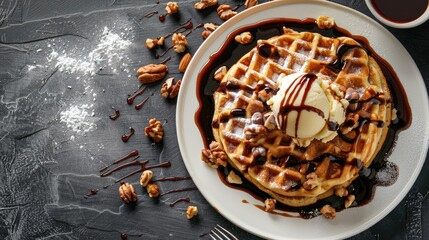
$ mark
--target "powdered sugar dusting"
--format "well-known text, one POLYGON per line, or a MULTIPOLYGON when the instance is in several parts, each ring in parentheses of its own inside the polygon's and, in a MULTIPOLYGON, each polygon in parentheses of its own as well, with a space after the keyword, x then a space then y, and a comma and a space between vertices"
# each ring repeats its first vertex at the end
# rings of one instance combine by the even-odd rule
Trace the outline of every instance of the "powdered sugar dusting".
POLYGON ((383 167, 376 172, 375 179, 377 185, 382 186, 389 186, 395 183, 398 177, 399 173, 399 169, 397 165, 392 162, 387 161, 383 167))
POLYGON ((124 33, 115 33, 110 31, 108 27, 104 27, 99 42, 94 49, 90 51, 87 55, 83 55, 76 56, 72 53, 68 54, 63 51, 63 55, 54 50, 50 54, 47 58, 48 62, 56 61, 55 65, 61 72, 72 73, 80 72, 81 73, 91 75, 95 75, 100 68, 105 67, 110 67, 113 72, 117 72, 114 62, 122 62, 122 67, 128 67, 121 61, 124 57, 122 51, 127 49, 131 45, 131 41, 126 39, 124 33))
POLYGON ((79 106, 72 106, 68 109, 60 113, 60 121, 66 124, 67 128, 79 134, 83 134, 93 130, 96 128, 93 117, 94 115, 92 108, 94 104, 88 105, 90 104, 83 104, 79 106))

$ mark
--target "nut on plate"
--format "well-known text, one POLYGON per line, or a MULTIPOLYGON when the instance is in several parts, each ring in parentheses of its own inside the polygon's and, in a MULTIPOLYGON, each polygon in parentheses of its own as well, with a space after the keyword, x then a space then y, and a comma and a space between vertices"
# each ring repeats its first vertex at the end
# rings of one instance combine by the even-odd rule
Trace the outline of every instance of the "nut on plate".
POLYGON ((237 14, 237 12, 232 10, 230 5, 225 4, 221 4, 217 9, 217 12, 220 18, 225 21, 229 19, 237 14))
POLYGON ((225 66, 223 66, 219 68, 215 71, 214 75, 214 79, 218 81, 222 81, 222 80, 227 73, 227 67, 225 66))
POLYGON ((236 185, 242 184, 242 180, 234 171, 230 171, 227 177, 227 181, 232 184, 238 184, 236 185))
POLYGON ((161 142, 164 134, 163 128, 161 122, 154 118, 149 120, 149 126, 145 128, 145 135, 150 138, 155 142, 161 142))
POLYGON ((194 217, 198 214, 198 210, 197 206, 188 206, 186 213, 187 219, 190 219, 194 217))
POLYGON ((174 77, 170 77, 172 78, 168 78, 162 86, 161 89, 161 96, 166 99, 169 98, 171 99, 176 97, 177 96, 180 89, 181 84, 181 80, 178 80, 175 85, 174 82, 174 77))
POLYGON ((186 36, 181 33, 174 33, 172 37, 172 42, 174 46, 173 45, 173 50, 178 53, 181 53, 185 51, 187 46, 188 46, 188 42, 187 41, 186 36))
POLYGON ((349 208, 353 203, 355 200, 355 195, 351 194, 349 195, 348 195, 345 201, 345 208, 349 208))
POLYGON ((158 188, 157 184, 153 183, 149 183, 146 187, 147 192, 151 198, 155 198, 159 196, 159 186, 158 188))
POLYGON ((129 204, 137 201, 137 196, 135 191, 132 185, 128 183, 124 182, 126 183, 121 183, 120 187, 119 188, 119 193, 120 197, 124 200, 125 203, 129 204))
POLYGON ((320 29, 329 29, 335 26, 335 20, 331 17, 322 15, 322 16, 317 17, 316 23, 320 29))
POLYGON ((142 83, 150 83, 158 81, 164 78, 168 70, 167 66, 164 64, 149 64, 139 68, 137 71, 138 76, 138 80, 142 83))
POLYGON ((209 167, 214 168, 218 168, 219 164, 225 167, 227 164, 227 158, 226 154, 221 146, 218 142, 214 141, 212 141, 209 146, 209 149, 203 149, 202 151, 201 158, 209 167))
POLYGON ((275 208, 276 200, 271 198, 267 198, 264 203, 265 207, 265 211, 268 212, 273 212, 275 208))
POLYGON ((190 53, 186 53, 181 59, 181 60, 178 67, 179 71, 183 73, 185 72, 192 58, 192 55, 190 53))
POLYGON ((315 188, 319 185, 318 177, 316 173, 314 172, 307 174, 306 177, 307 180, 303 183, 303 188, 309 191, 314 189, 315 188))
POLYGON ((198 10, 202 10, 207 8, 211 6, 217 5, 218 3, 218 1, 216 0, 200 0, 200 1, 194 4, 194 8, 198 10))
POLYGON ((205 23, 203 26, 204 30, 201 35, 203 39, 209 38, 208 37, 209 35, 220 26, 217 25, 212 23, 205 23))
POLYGON ((153 172, 150 170, 147 170, 143 171, 140 178, 140 182, 141 186, 146 187, 152 178, 153 176, 153 172))
POLYGON ((249 32, 242 32, 242 33, 235 36, 235 41, 243 45, 250 44, 248 43, 252 42, 253 38, 252 34, 249 32))
POLYGON ((179 6, 177 2, 168 2, 165 9, 167 14, 173 14, 178 12, 179 10, 179 6))
POLYGON ((336 209, 329 205, 324 205, 320 210, 320 211, 325 218, 330 219, 334 219, 336 215, 336 209))

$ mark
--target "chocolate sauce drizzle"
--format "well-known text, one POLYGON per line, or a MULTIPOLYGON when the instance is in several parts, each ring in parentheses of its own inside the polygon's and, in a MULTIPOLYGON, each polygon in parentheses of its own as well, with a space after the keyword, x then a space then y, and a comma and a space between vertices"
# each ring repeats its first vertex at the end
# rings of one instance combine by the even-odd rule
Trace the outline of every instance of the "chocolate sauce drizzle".
POLYGON ((145 86, 141 87, 132 95, 127 98, 127 102, 129 105, 133 104, 134 101, 136 97, 144 93, 147 88, 146 84, 145 86))
POLYGON ((129 140, 131 136, 133 136, 135 132, 134 128, 131 127, 129 128, 130 132, 121 136, 121 140, 124 142, 128 142, 128 140, 129 140))
POLYGON ((148 97, 146 97, 143 101, 136 105, 135 104, 135 109, 138 110, 140 110, 147 101, 149 99, 149 95, 148 97))
MULTIPOLYGON (((346 30, 336 26, 331 29, 319 29, 314 19, 307 19, 301 20, 284 18, 264 21, 238 29, 231 33, 218 52, 210 56, 209 60, 200 72, 197 81, 197 98, 199 102, 199 108, 195 115, 195 121, 199 129, 206 148, 213 139, 212 128, 219 127, 219 122, 213 120, 214 103, 213 92, 240 89, 252 94, 256 87, 248 86, 229 81, 220 85, 213 77, 216 70, 223 66, 231 67, 243 56, 256 46, 262 57, 280 59, 280 54, 276 47, 268 43, 255 41, 245 46, 234 43, 234 37, 241 32, 248 31, 257 39, 266 39, 283 34, 283 26, 300 32, 307 31, 318 33, 328 37, 335 37, 348 36, 359 42, 361 46, 342 45, 337 50, 337 60, 325 67, 335 73, 341 71, 346 64, 342 58, 351 48, 360 47, 376 60, 387 80, 392 97, 392 107, 398 110, 397 119, 390 124, 385 142, 369 168, 362 168, 360 175, 347 189, 349 193, 355 195, 355 206, 360 206, 369 202, 372 198, 377 183, 374 177, 375 173, 384 166, 396 140, 398 132, 408 127, 411 122, 411 112, 405 92, 397 76, 391 66, 374 51, 364 37, 353 35, 346 30)), ((321 213, 317 210, 328 203, 338 211, 344 209, 344 199, 334 195, 309 206, 296 208, 277 203, 275 209, 283 211, 296 212, 303 218, 313 218, 321 213)), ((225 178, 232 169, 229 165, 225 168, 218 167, 218 174, 223 183, 232 188, 247 192, 256 199, 262 202, 271 196, 259 190, 242 176, 243 184, 239 185, 229 184, 225 178)), ((243 116, 245 110, 235 109, 228 114, 220 118, 220 122, 227 121, 232 117, 243 116)), ((357 102, 356 114, 366 104, 376 103, 383 100, 377 96, 369 100, 357 102)), ((368 123, 376 123, 378 127, 382 127, 384 122, 372 121, 360 115, 358 131, 368 123)), ((303 164, 291 156, 287 159, 276 159, 281 163, 299 166, 303 164)), ((327 158, 334 164, 359 164, 359 161, 352 163, 345 163, 343 159, 327 155, 322 157, 327 158)), ((307 162, 307 169, 309 173, 315 170, 316 162, 322 158, 307 162)), ((349 135, 344 136, 338 131, 340 137, 349 142, 353 143, 358 139, 349 135)), ((330 129, 338 130, 337 123, 328 123, 330 129)), ((255 164, 263 164, 267 158, 256 159, 255 164)), ((311 81, 311 77, 307 76, 306 81, 311 81)), ((290 188, 299 188, 298 184, 290 188)), ((284 107, 285 112, 291 110, 284 107)), ((282 212, 274 214, 284 215, 282 212)), ((305 88, 305 84, 299 87, 305 88)), ((263 86, 272 91, 269 87, 263 86)))
POLYGON ((319 109, 311 106, 305 105, 305 100, 311 88, 312 84, 317 78, 317 76, 313 74, 304 74, 293 81, 298 83, 286 90, 285 96, 282 100, 280 104, 280 110, 281 114, 278 114, 278 122, 281 123, 280 129, 286 129, 287 119, 288 114, 293 111, 297 111, 297 118, 295 122, 295 137, 297 137, 298 130, 299 126, 299 121, 301 116, 301 112, 304 110, 316 113, 323 118, 325 118, 324 113, 319 109), (300 104, 296 102, 298 96, 301 91, 304 91, 300 104))
POLYGON ((111 166, 119 163, 128 159, 132 157, 140 155, 138 154, 140 153, 136 150, 134 150, 132 151, 126 155, 122 157, 117 160, 116 160, 109 165, 99 170, 99 172, 102 172, 106 170, 111 166))
POLYGON ((98 193, 99 189, 94 188, 92 189, 91 189, 89 193, 84 196, 85 200, 86 199, 91 196, 96 195, 98 193))
POLYGON ((155 15, 156 14, 158 14, 158 11, 154 11, 150 12, 144 15, 143 17, 148 18, 149 18, 155 15))
POLYGON ((114 115, 110 115, 109 118, 114 121, 115 120, 119 118, 120 116, 120 111, 119 110, 115 110, 115 114, 114 115))
POLYGON ((177 181, 190 180, 193 178, 189 177, 164 177, 166 178, 153 179, 150 181, 155 182, 171 181, 177 181))
POLYGON ((187 187, 189 188, 173 189, 168 191, 160 194, 160 196, 162 196, 173 193, 188 191, 197 190, 197 188, 195 187, 187 187))
POLYGON ((188 197, 182 197, 184 198, 180 198, 176 200, 169 204, 170 207, 174 207, 177 203, 184 201, 185 202, 190 202, 190 198, 188 197))

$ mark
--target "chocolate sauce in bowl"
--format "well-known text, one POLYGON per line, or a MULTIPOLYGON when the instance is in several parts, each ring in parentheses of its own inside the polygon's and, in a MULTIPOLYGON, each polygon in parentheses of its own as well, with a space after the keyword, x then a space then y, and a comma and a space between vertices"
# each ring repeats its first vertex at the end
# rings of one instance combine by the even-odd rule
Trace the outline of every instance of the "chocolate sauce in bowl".
POLYGON ((428 0, 406 0, 408 1, 400 0, 388 0, 390 1, 382 0, 371 0, 372 5, 377 12, 386 19, 393 22, 400 23, 405 23, 413 21, 422 16, 428 7, 428 0))
MULTIPOLYGON (((397 109, 397 119, 391 122, 387 135, 386 140, 369 168, 362 168, 358 178, 347 188, 348 192, 355 195, 355 204, 351 207, 364 205, 372 199, 377 184, 376 173, 386 165, 387 157, 392 150, 399 132, 407 128, 411 123, 411 110, 404 90, 393 68, 371 48, 367 39, 360 36, 355 36, 346 30, 336 26, 330 29, 319 29, 314 19, 307 19, 301 20, 284 18, 264 21, 238 29, 231 33, 218 51, 210 56, 208 61, 198 75, 196 92, 199 106, 194 118, 202 137, 205 147, 208 148, 209 143, 214 140, 212 128, 219 128, 219 122, 213 121, 214 103, 213 94, 218 88, 225 89, 232 89, 234 85, 221 86, 213 77, 216 70, 223 66, 231 67, 243 56, 256 46, 258 39, 266 39, 283 34, 283 26, 301 32, 306 31, 319 33, 324 36, 336 38, 342 36, 351 37, 361 44, 363 49, 376 60, 386 78, 392 98, 392 108, 397 109), (248 30, 257 39, 246 45, 237 44, 234 40, 235 35, 248 30)), ((291 212, 297 212, 306 219, 320 215, 319 209, 327 203, 339 211, 344 209, 344 198, 333 196, 320 200, 316 203, 305 207, 290 207, 278 202, 275 209, 291 212)), ((239 185, 230 184, 226 181, 226 177, 233 168, 229 165, 225 167, 218 167, 218 174, 223 183, 228 186, 248 193, 256 199, 262 202, 271 196, 259 189, 242 177, 243 184, 239 185)), ((340 70, 343 66, 341 56, 347 52, 350 47, 345 45, 339 48, 337 52, 337 61, 328 66, 332 71, 340 70)), ((267 44, 260 44, 258 49, 270 58, 279 55, 267 44)), ((328 156, 336 164, 356 164, 342 161, 334 156, 328 156)), ((279 159, 279 161, 287 161, 294 164, 304 164, 292 159, 279 159)), ((239 109, 234 112, 225 117, 230 118, 241 114, 239 109)), ((360 126, 364 126, 368 120, 363 119, 360 126)), ((369 103, 357 103, 359 108, 369 103)), ((378 101, 377 96, 367 101, 378 101)), ((310 160, 308 169, 312 169, 311 164, 315 165, 310 160)), ((398 173, 398 168, 390 167, 396 171, 393 175, 398 173)), ((382 127, 384 123, 377 123, 377 127, 382 127)), ((253 92, 252 88, 242 90, 253 92)), ((356 139, 349 138, 351 143, 356 139)), ((261 159, 262 164, 265 159, 261 159)), ((297 184, 296 188, 301 187, 297 184)))

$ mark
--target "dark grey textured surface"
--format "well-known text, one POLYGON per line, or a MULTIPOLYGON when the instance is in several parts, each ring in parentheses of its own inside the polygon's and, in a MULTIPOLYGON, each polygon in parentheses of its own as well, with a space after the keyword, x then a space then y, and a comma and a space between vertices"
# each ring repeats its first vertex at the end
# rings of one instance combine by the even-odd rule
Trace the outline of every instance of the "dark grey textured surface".
MULTIPOLYGON (((180 14, 174 17, 169 15, 163 24, 158 19, 158 15, 164 12, 165 1, 107 0, 92 1, 80 0, 5 0, 0 2, 0 239, 119 239, 121 233, 127 233, 130 239, 208 239, 201 236, 218 223, 229 229, 241 239, 259 239, 234 226, 216 212, 197 191, 182 192, 164 196, 157 200, 150 199, 142 188, 137 187, 138 203, 134 208, 124 205, 117 192, 118 184, 103 190, 102 187, 130 171, 124 170, 106 178, 99 178, 99 169, 133 150, 139 150, 142 159, 149 159, 152 164, 168 161, 172 163, 171 167, 154 169, 156 177, 188 176, 180 155, 176 138, 175 123, 175 102, 162 99, 159 94, 161 83, 150 86, 144 94, 136 99, 136 104, 150 95, 148 102, 138 111, 126 103, 127 94, 133 93, 139 85, 133 73, 139 66, 159 61, 154 59, 154 54, 145 48, 145 39, 165 35, 190 18, 195 25, 207 22, 222 23, 213 8, 198 13, 192 7, 195 1, 180 2, 180 14), (127 48, 111 51, 119 55, 107 57, 113 61, 102 61, 95 64, 95 76, 83 71, 71 72, 60 68, 58 57, 84 58, 98 46, 105 27, 112 33, 117 34, 131 43, 127 48), (88 103, 86 111, 89 115, 83 120, 95 127, 84 134, 76 132, 61 121, 61 114, 73 107, 81 107, 88 103), (153 145, 144 135, 143 130, 149 119, 154 117, 163 120, 165 131, 164 144, 153 145), (188 204, 199 205, 200 217, 191 221, 186 220, 185 211, 188 204), (136 128, 136 133, 126 144, 119 139, 130 127, 136 128), (191 203, 180 203, 173 207, 167 205, 176 199, 189 195, 191 203), (113 107, 121 111, 121 117, 113 122, 107 117, 114 113, 113 107), (98 195, 83 198, 93 188, 100 188, 98 195), (158 14, 148 19, 143 15, 157 10, 158 14), (53 58, 52 51, 59 55, 53 58)), ((351 239, 429 239, 429 209, 428 190, 429 165, 427 161, 418 179, 405 200, 385 218, 371 228, 351 239)), ((416 62, 428 87, 429 79, 429 21, 419 27, 406 30, 388 29, 402 42, 416 62)), ((177 188, 194 186, 191 180, 159 183, 162 192, 177 188)), ((180 57, 171 50, 166 56, 171 56, 172 60, 168 62, 170 76, 182 78, 177 68, 180 57)), ((194 53, 202 41, 200 34, 202 29, 197 29, 189 37, 189 52, 194 53)), ((363 1, 334 1, 351 7, 371 16, 363 1)), ((138 176, 126 180, 138 186, 138 176)), ((240 1, 225 1, 235 7, 240 1)))

